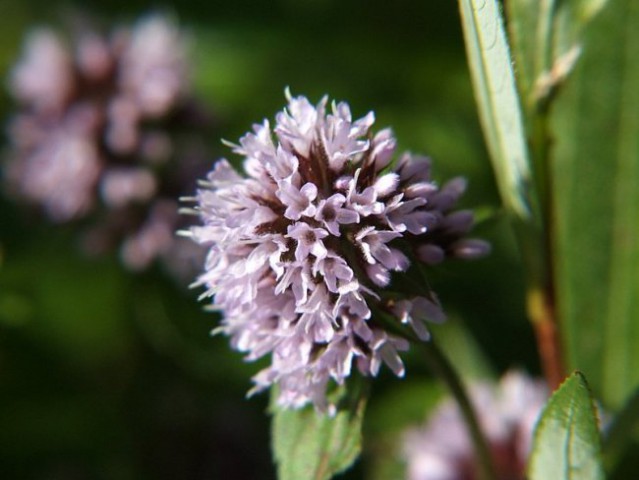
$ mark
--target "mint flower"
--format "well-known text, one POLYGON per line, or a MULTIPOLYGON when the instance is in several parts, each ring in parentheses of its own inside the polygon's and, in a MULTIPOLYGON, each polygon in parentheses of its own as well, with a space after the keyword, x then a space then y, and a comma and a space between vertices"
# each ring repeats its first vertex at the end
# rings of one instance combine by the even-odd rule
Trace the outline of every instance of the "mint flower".
MULTIPOLYGON (((543 381, 532 379, 519 371, 511 371, 504 376, 499 383, 477 382, 470 387, 470 399, 476 410, 479 421, 486 435, 498 479, 509 480, 524 479, 527 460, 531 446, 534 427, 548 396, 548 390, 543 381)), ((407 464, 407 480, 471 480, 477 478, 477 469, 474 459, 474 450, 466 429, 466 425, 456 404, 451 400, 447 400, 438 407, 423 427, 409 430, 403 437, 403 454, 407 464)))
POLYGON ((22 55, 9 74, 9 90, 18 107, 8 126, 10 146, 3 174, 7 191, 18 199, 38 207, 54 224, 82 220, 88 228, 82 238, 84 249, 97 253, 117 247, 124 265, 133 270, 144 269, 156 259, 169 256, 176 243, 174 232, 181 224, 176 197, 193 187, 195 177, 204 170, 197 165, 204 156, 193 155, 191 144, 177 135, 177 129, 204 127, 190 91, 186 36, 169 18, 156 14, 145 17, 129 28, 121 27, 104 36, 81 23, 69 39, 48 28, 33 29, 26 39, 22 55))
POLYGON ((439 262, 445 257, 476 258, 488 252, 487 243, 462 239, 473 223, 471 213, 450 212, 466 184, 458 178, 440 188, 430 178, 430 159, 405 153, 393 164, 395 140, 389 128, 373 134, 374 113, 353 121, 348 103, 333 103, 329 110, 326 97, 314 106, 304 97, 292 97, 287 91, 288 107, 277 115, 273 129, 266 119, 231 148, 243 158, 244 175, 240 175, 226 159, 218 161, 193 200, 203 224, 183 233, 209 248, 205 269, 197 282, 224 316, 220 331, 230 336, 233 348, 245 352, 251 361, 270 354, 272 364, 254 377, 253 393, 278 385, 280 406, 297 408, 312 403, 318 410, 332 410, 325 396, 330 383, 342 384, 355 368, 367 376, 375 376, 384 363, 398 376, 404 375, 404 367, 398 353, 408 348, 408 341, 388 330, 389 322, 410 325, 421 340, 429 337, 424 321, 445 319, 435 295, 423 285, 391 281, 407 272, 413 261, 439 262))

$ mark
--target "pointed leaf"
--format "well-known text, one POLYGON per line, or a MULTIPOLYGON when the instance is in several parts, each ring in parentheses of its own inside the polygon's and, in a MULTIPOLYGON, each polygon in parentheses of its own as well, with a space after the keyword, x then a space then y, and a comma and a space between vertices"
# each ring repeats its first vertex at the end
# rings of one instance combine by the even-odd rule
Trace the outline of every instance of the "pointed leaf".
POLYGON ((532 480, 598 480, 604 478, 601 462, 601 447, 597 419, 591 395, 584 377, 577 371, 567 379, 552 396, 548 402, 536 427, 533 448, 528 467, 528 477, 532 480))
POLYGON ((366 401, 366 396, 361 388, 348 389, 342 386, 337 388, 333 399, 338 402, 338 410, 334 417, 319 413, 309 407, 301 410, 286 410, 275 407, 272 430, 272 442, 279 480, 296 480, 300 479, 319 480, 327 479, 351 466, 361 451, 361 430, 366 401))

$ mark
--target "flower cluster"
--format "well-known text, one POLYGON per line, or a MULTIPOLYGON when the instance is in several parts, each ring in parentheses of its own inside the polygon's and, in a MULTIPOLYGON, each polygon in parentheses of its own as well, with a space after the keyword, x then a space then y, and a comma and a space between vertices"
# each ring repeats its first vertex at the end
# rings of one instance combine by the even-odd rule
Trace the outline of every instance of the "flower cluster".
POLYGON ((326 395, 329 380, 342 384, 355 365, 362 374, 375 376, 383 362, 401 377, 405 370, 397 352, 408 348, 407 340, 390 332, 388 325, 410 324, 418 337, 428 339, 425 320, 442 321, 444 316, 434 295, 419 281, 413 287, 406 275, 401 295, 390 291, 391 273, 407 272, 412 259, 435 265, 446 257, 477 258, 489 250, 485 242, 460 238, 472 227, 473 217, 469 211, 450 212, 465 187, 464 179, 455 179, 440 188, 430 179, 430 159, 406 153, 393 163, 396 142, 389 128, 372 134, 373 112, 354 122, 347 103, 333 103, 328 112, 326 97, 315 106, 302 96, 294 98, 287 92, 289 106, 277 115, 274 129, 266 119, 231 147, 244 158, 245 176, 239 175, 227 160, 219 160, 193 200, 203 223, 187 232, 196 242, 209 246, 205 270, 198 280, 224 316, 220 331, 230 336, 233 347, 246 353, 249 361, 271 354, 271 365, 254 377, 255 392, 278 384, 280 406, 299 407, 311 402, 320 410, 330 409, 326 395))
MULTIPOLYGON (((487 383, 477 383, 470 388, 470 398, 475 407, 479 422, 487 438, 495 466, 497 478, 505 480, 524 479, 527 460, 535 425, 548 396, 548 391, 544 382, 532 379, 520 372, 512 371, 504 376, 498 386, 487 383)), ((477 469, 474 459, 474 450, 463 418, 456 404, 450 399, 438 407, 426 425, 421 428, 411 430, 405 434, 403 443, 404 457, 407 463, 407 480, 473 480, 477 478, 477 469)))
POLYGON ((34 30, 27 38, 23 55, 10 74, 10 92, 20 106, 9 125, 9 137, 12 143, 4 174, 7 188, 13 195, 39 206, 53 222, 60 223, 79 219, 100 212, 84 239, 87 250, 99 251, 121 244, 122 260, 131 269, 142 269, 172 247, 179 218, 175 198, 194 185, 194 179, 204 170, 193 165, 200 162, 195 154, 185 152, 185 141, 178 140, 177 129, 185 125, 202 129, 205 118, 196 111, 189 87, 185 36, 169 19, 160 15, 142 18, 133 28, 116 29, 109 37, 99 34, 83 25, 71 43, 50 29, 34 30))

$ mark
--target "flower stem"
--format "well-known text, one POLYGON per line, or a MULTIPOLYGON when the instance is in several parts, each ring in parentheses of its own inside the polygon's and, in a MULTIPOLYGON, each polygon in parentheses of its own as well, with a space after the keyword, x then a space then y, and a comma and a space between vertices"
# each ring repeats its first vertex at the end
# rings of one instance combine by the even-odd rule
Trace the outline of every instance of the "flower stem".
POLYGON ((430 367, 439 378, 444 381, 455 399, 465 420, 467 428, 473 443, 479 471, 479 478, 482 480, 491 480, 496 479, 495 472, 489 447, 485 437, 480 427, 474 408, 471 403, 461 379, 447 358, 432 339, 430 341, 424 342, 420 342, 430 367))

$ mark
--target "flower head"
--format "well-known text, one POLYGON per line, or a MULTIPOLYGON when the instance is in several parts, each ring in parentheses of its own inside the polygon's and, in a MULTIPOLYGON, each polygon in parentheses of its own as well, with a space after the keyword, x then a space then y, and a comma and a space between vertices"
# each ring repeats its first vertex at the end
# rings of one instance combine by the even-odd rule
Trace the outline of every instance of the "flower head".
MULTIPOLYGON (((513 371, 506 374, 497 386, 487 383, 476 383, 470 387, 470 398, 475 408, 479 422, 486 436, 496 469, 497 479, 524 479, 526 464, 535 425, 548 396, 548 391, 543 381, 532 379, 520 372, 513 371)), ((473 447, 467 432, 464 420, 456 404, 451 400, 447 400, 438 407, 424 426, 407 432, 403 440, 403 452, 407 465, 407 479, 412 480, 473 480, 477 478, 473 447)))
POLYGON ((53 222, 62 223, 94 215, 95 221, 84 238, 86 249, 99 252, 113 245, 120 245, 121 257, 126 266, 134 270, 145 268, 153 259, 168 253, 175 241, 172 232, 180 225, 176 197, 194 186, 194 178, 203 171, 185 159, 187 152, 178 145, 172 132, 178 124, 200 128, 204 125, 193 117, 193 101, 188 80, 185 35, 166 17, 156 14, 144 18, 131 28, 121 28, 106 36, 86 28, 69 41, 52 30, 44 28, 31 32, 25 43, 23 56, 12 69, 9 84, 10 92, 18 104, 18 111, 9 124, 9 137, 12 143, 4 173, 7 188, 14 196, 40 207, 53 222))
POLYGON ((420 338, 428 338, 424 320, 444 320, 435 295, 428 291, 405 291, 401 301, 390 289, 392 276, 406 273, 412 261, 424 256, 419 252, 429 247, 441 256, 477 257, 488 246, 478 241, 472 255, 455 246, 470 228, 473 219, 450 211, 465 185, 458 179, 440 189, 431 179, 429 159, 406 154, 391 167, 395 141, 389 130, 372 134, 373 113, 354 121, 347 103, 333 103, 329 108, 325 97, 314 107, 305 97, 292 97, 288 93, 289 106, 277 115, 274 128, 266 121, 257 125, 234 146, 234 152, 244 157, 244 176, 238 174, 227 160, 219 160, 196 195, 197 208, 203 224, 187 232, 195 241, 210 247, 205 269, 198 281, 225 316, 220 330, 230 336, 232 344, 251 360, 271 354, 272 364, 254 378, 256 392, 277 383, 280 388, 279 403, 296 408, 310 402, 320 409, 327 408, 326 391, 331 381, 341 385, 355 366, 363 375, 376 375, 383 362, 399 376, 405 372, 398 352, 409 348, 406 340, 385 329, 384 318, 392 322, 410 324, 420 338))

